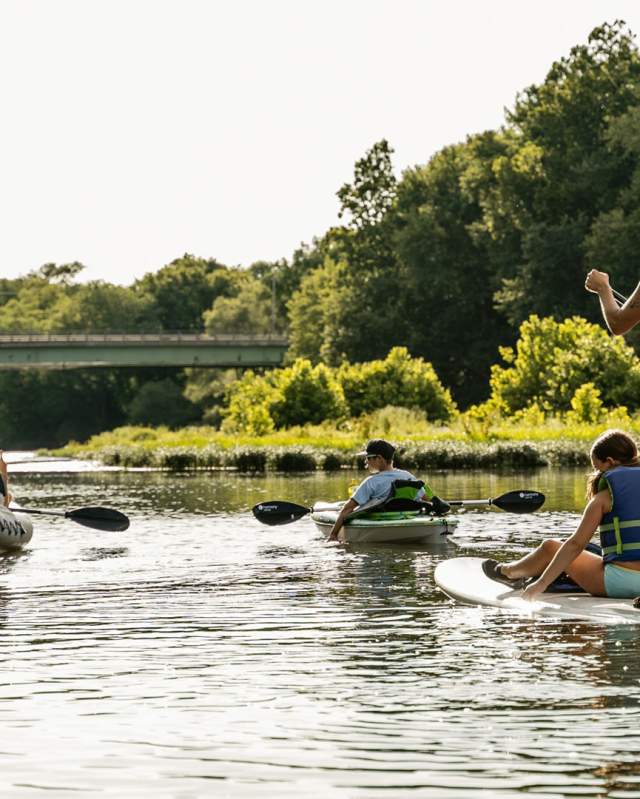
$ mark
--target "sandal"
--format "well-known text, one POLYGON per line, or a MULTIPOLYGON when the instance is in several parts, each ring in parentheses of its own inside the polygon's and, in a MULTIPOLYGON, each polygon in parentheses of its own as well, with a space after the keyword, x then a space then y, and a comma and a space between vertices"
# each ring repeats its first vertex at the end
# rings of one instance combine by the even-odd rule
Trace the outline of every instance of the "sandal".
POLYGON ((516 578, 514 579, 506 577, 501 570, 501 564, 497 561, 493 559, 487 559, 482 564, 482 569, 485 575, 491 579, 507 586, 515 590, 522 588, 526 582, 526 578, 516 578))

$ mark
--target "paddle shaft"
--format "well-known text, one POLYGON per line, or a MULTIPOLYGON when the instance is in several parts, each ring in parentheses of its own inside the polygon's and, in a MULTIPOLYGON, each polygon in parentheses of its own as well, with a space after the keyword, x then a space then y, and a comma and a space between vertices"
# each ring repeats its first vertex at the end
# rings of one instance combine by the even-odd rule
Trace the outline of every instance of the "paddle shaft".
POLYGON ((447 500, 448 504, 453 507, 465 506, 492 505, 494 501, 491 499, 483 499, 479 500, 447 500))
POLYGON ((627 301, 627 299, 624 295, 612 288, 612 292, 619 306, 627 301))
POLYGON ((45 510, 25 508, 22 507, 12 508, 10 509, 20 513, 20 512, 32 514, 51 515, 66 517, 68 517, 69 513, 68 511, 45 510))

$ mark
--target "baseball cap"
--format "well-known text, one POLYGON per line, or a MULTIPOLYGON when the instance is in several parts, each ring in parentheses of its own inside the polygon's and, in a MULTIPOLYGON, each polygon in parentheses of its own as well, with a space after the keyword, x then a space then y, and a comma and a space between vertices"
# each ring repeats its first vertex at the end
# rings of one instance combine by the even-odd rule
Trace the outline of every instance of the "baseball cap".
POLYGON ((366 445, 366 449, 356 454, 359 456, 366 456, 381 455, 386 461, 391 461, 395 452, 395 447, 387 441, 383 439, 371 439, 366 445))

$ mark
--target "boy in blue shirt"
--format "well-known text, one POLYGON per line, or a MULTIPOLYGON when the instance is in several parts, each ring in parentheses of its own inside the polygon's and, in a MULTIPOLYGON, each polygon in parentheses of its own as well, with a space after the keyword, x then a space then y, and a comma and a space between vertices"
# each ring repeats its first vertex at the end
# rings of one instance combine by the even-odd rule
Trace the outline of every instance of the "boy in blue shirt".
MULTIPOLYGON (((395 447, 385 439, 373 439, 368 442, 364 451, 356 454, 366 457, 366 469, 372 473, 363 480, 341 510, 328 538, 329 541, 335 541, 348 515, 358 508, 377 499, 381 502, 390 497, 393 485, 398 480, 405 480, 416 481, 415 476, 408 471, 394 467, 393 462, 395 447)), ((436 512, 442 515, 448 511, 449 507, 435 496, 427 485, 417 491, 416 500, 429 500, 433 505, 436 512)))

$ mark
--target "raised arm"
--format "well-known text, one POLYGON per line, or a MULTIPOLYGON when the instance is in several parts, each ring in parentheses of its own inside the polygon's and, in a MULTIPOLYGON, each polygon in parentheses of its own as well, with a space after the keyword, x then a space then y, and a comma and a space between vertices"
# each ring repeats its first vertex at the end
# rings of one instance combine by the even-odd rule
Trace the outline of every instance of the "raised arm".
POLYGON ((598 294, 603 316, 608 327, 614 335, 621 335, 632 329, 640 320, 640 282, 629 299, 620 308, 617 304, 609 283, 608 274, 597 270, 592 270, 588 273, 585 283, 585 287, 588 291, 598 294))

